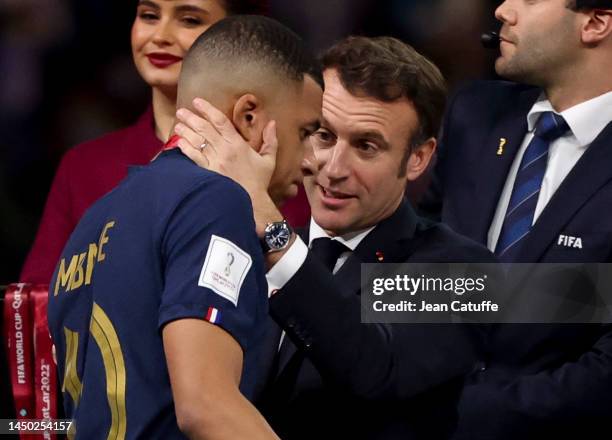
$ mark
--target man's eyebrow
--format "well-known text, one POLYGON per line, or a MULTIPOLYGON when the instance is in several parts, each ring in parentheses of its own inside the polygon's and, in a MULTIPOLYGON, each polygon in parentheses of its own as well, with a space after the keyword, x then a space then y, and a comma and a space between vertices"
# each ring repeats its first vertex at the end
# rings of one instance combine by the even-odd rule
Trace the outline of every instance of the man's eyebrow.
MULTIPOLYGON (((390 143, 386 139, 383 134, 376 130, 364 130, 351 133, 351 140, 370 140, 375 142, 383 149, 387 150, 391 149, 390 143)), ((323 115, 321 121, 321 126, 328 130, 333 131, 329 122, 323 115)))
POLYGON ((389 142, 385 138, 379 131, 373 130, 365 130, 367 131, 356 132, 351 134, 351 138, 354 140, 370 140, 375 142, 383 149, 388 150, 391 148, 389 142))
POLYGON ((319 122, 319 127, 324 127, 329 130, 331 131, 331 125, 324 116, 322 116, 319 122))

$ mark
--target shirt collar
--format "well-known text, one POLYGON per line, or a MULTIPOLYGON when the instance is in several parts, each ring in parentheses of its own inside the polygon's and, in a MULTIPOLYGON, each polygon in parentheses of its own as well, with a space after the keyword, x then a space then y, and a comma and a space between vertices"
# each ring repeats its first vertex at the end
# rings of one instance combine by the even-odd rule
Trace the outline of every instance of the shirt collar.
POLYGON ((560 113, 555 111, 546 96, 542 93, 527 115, 528 128, 529 132, 533 132, 536 123, 540 115, 544 112, 551 111, 561 115, 565 119, 569 126, 573 135, 578 141, 581 146, 587 146, 592 143, 595 139, 612 120, 612 91, 576 105, 560 113))
POLYGON ((343 236, 330 237, 323 228, 322 228, 316 223, 312 217, 311 218, 309 232, 309 247, 314 239, 319 238, 330 238, 338 241, 344 245, 352 251, 354 251, 361 242, 375 227, 375 226, 362 230, 343 235, 343 236))

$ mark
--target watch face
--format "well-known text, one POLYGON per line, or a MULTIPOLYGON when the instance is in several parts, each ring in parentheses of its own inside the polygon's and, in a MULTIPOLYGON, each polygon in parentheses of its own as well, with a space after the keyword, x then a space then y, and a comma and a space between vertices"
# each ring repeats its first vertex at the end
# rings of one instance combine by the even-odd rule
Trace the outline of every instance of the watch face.
POLYGON ((269 247, 273 250, 277 250, 281 249, 285 247, 289 241, 291 236, 291 232, 288 226, 284 222, 280 222, 271 224, 267 229, 265 236, 265 240, 269 247))

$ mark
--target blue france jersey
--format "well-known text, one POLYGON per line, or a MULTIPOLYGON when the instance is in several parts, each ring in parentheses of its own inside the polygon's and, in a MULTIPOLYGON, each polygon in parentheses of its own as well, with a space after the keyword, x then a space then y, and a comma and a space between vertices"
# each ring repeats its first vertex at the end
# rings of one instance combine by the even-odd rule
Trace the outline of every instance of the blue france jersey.
POLYGON ((170 439, 183 437, 177 426, 168 372, 161 337, 163 326, 171 321, 184 318, 204 319, 223 328, 241 345, 245 356, 240 390, 249 398, 259 373, 255 367, 267 312, 267 292, 261 248, 256 235, 250 199, 241 187, 229 179, 198 167, 176 149, 164 153, 148 166, 132 168, 127 178, 115 189, 90 208, 80 222, 66 245, 50 286, 49 325, 54 340, 66 415, 75 420, 77 438, 89 439, 156 438, 170 439))

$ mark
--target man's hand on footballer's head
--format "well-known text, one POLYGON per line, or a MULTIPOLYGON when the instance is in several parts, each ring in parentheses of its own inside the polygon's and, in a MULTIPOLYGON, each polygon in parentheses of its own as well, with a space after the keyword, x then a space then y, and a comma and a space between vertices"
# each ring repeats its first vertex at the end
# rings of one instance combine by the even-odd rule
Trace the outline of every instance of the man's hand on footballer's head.
POLYGON ((200 98, 194 98, 193 105, 198 114, 186 109, 179 109, 176 115, 179 122, 175 128, 176 133, 180 136, 179 147, 183 153, 201 167, 209 169, 232 179, 244 187, 252 198, 262 192, 266 192, 276 165, 276 155, 278 147, 276 136, 276 129, 274 120, 269 122, 263 132, 263 141, 257 152, 240 134, 226 115, 208 102, 200 98))
POLYGON ((180 139, 178 145, 182 152, 199 166, 226 176, 237 182, 247 191, 252 201, 257 232, 261 237, 267 224, 276 221, 282 220, 282 216, 278 211, 268 193, 268 188, 275 169, 278 146, 275 121, 270 121, 263 130, 261 146, 257 152, 240 134, 225 114, 224 114, 204 99, 194 98, 193 105, 198 114, 184 108, 179 109, 176 114, 178 122, 174 128, 180 139))

